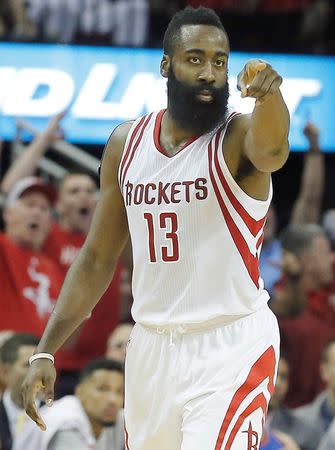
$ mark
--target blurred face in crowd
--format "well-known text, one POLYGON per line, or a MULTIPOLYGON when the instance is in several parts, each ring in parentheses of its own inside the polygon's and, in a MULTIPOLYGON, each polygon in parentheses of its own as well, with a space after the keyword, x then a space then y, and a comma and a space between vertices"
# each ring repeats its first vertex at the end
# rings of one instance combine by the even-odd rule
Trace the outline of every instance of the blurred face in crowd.
POLYGON ((35 346, 28 345, 24 345, 18 348, 16 361, 13 363, 2 363, 7 388, 10 392, 12 400, 17 406, 21 408, 23 407, 23 403, 21 390, 23 381, 27 373, 29 366, 29 359, 33 354, 35 350, 35 346))
POLYGON ((321 362, 320 370, 321 374, 321 377, 325 383, 327 388, 328 388, 335 392, 335 342, 330 344, 326 352, 325 356, 324 361, 321 362))
POLYGON ((267 220, 264 229, 264 246, 268 242, 275 238, 277 230, 277 218, 275 209, 271 204, 268 211, 267 220))
POLYGON ((115 328, 115 329, 108 339, 107 344, 106 357, 123 363, 125 362, 126 351, 127 345, 133 326, 132 324, 122 324, 115 328))
POLYGON ((323 235, 318 235, 312 239, 311 245, 301 253, 301 261, 304 273, 309 278, 314 281, 315 285, 320 287, 329 285, 334 279, 334 254, 332 253, 329 239, 323 235))
POLYGON ((274 392, 271 398, 269 406, 270 410, 274 410, 280 407, 283 403, 285 399, 289 386, 289 367, 287 362, 285 358, 280 358, 278 368, 278 372, 277 379, 274 392))
POLYGON ((119 410, 123 407, 124 385, 124 375, 118 371, 102 369, 97 369, 89 376, 82 381, 76 388, 76 395, 80 400, 94 430, 96 437, 98 437, 103 427, 115 424, 119 410))
POLYGON ((11 240, 21 246, 36 250, 41 249, 49 232, 51 224, 51 206, 49 200, 43 193, 36 191, 29 191, 24 194, 12 205, 6 208, 4 212, 4 217, 6 232, 11 240))
POLYGON ((69 231, 77 232, 86 234, 88 232, 97 200, 97 188, 95 182, 90 176, 83 174, 72 174, 65 177, 60 187, 57 205, 57 211, 59 215, 59 222, 62 227, 69 231))

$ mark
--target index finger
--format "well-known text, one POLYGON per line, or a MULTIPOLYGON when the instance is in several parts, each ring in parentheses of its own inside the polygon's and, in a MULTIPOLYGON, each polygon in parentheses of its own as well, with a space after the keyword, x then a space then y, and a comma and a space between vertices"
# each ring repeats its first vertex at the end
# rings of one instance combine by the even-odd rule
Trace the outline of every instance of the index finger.
POLYGON ((46 426, 42 418, 39 413, 38 409, 36 405, 36 395, 37 389, 27 388, 23 388, 23 392, 22 392, 24 408, 27 414, 39 427, 42 431, 46 431, 46 426))

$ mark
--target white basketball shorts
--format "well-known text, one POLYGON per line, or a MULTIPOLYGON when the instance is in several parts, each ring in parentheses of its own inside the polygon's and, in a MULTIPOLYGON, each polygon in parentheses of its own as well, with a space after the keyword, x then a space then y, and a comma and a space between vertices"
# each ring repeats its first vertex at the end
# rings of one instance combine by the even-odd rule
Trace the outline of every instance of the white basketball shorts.
POLYGON ((206 330, 190 332, 186 327, 152 329, 136 324, 133 330, 127 350, 126 365, 125 422, 126 432, 126 450, 258 450, 262 434, 262 430, 270 397, 274 389, 279 353, 279 332, 276 318, 267 306, 260 310, 226 325, 206 330))

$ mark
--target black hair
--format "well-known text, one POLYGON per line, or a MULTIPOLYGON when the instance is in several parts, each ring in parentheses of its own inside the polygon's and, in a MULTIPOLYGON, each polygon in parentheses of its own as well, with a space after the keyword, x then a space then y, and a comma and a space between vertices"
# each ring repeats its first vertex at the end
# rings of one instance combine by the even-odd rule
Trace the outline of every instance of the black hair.
POLYGON ((326 235, 324 230, 321 226, 314 224, 303 224, 299 225, 289 225, 281 234, 280 238, 283 249, 293 253, 293 254, 298 255, 304 250, 310 247, 313 239, 318 236, 326 235))
POLYGON ((79 383, 83 382, 95 372, 95 371, 100 370, 116 371, 123 375, 124 375, 124 365, 120 362, 112 359, 101 358, 90 361, 81 371, 79 377, 79 383))
POLYGON ((321 354, 321 362, 326 363, 328 360, 328 353, 330 348, 334 343, 335 345, 335 336, 331 338, 330 338, 323 347, 321 354))
POLYGON ((222 30, 227 35, 224 27, 219 17, 215 12, 215 11, 209 8, 203 7, 194 8, 188 5, 187 7, 179 11, 174 15, 169 23, 164 35, 163 44, 164 54, 171 56, 179 38, 182 26, 187 25, 208 25, 216 27, 222 30))
POLYGON ((91 172, 88 169, 87 171, 83 169, 84 170, 74 170, 76 169, 66 172, 65 174, 61 179, 59 182, 59 188, 62 187, 67 179, 72 177, 75 176, 84 176, 88 177, 97 185, 96 175, 91 172))
POLYGON ((18 355, 19 349, 24 346, 32 346, 36 347, 39 342, 39 338, 32 334, 24 333, 16 333, 5 341, 0 350, 0 361, 4 363, 12 364, 16 362, 18 355))

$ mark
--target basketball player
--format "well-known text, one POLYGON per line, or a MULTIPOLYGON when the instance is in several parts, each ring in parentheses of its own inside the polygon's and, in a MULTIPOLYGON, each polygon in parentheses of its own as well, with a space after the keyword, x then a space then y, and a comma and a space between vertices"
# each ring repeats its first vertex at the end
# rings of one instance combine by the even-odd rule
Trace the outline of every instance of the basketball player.
POLYGON ((112 134, 106 147, 101 169, 101 195, 87 240, 67 276, 56 307, 38 347, 23 387, 24 400, 27 413, 44 430, 45 425, 35 406, 36 392, 43 389, 47 404, 52 405, 55 372, 52 361, 54 353, 88 315, 108 284, 129 232, 133 248, 133 316, 136 322, 127 350, 125 407, 126 447, 132 450, 255 450, 259 448, 268 403, 274 387, 279 345, 277 320, 267 306, 268 295, 259 276, 258 261, 266 215, 272 195, 271 172, 282 167, 288 156, 289 114, 279 89, 282 79, 269 64, 258 60, 249 61, 239 75, 239 85, 243 96, 256 98, 252 115, 227 114, 228 91, 227 70, 229 47, 228 37, 217 15, 210 9, 189 7, 174 15, 165 33, 161 75, 167 78, 168 109, 152 113, 133 122, 120 125, 112 134))

